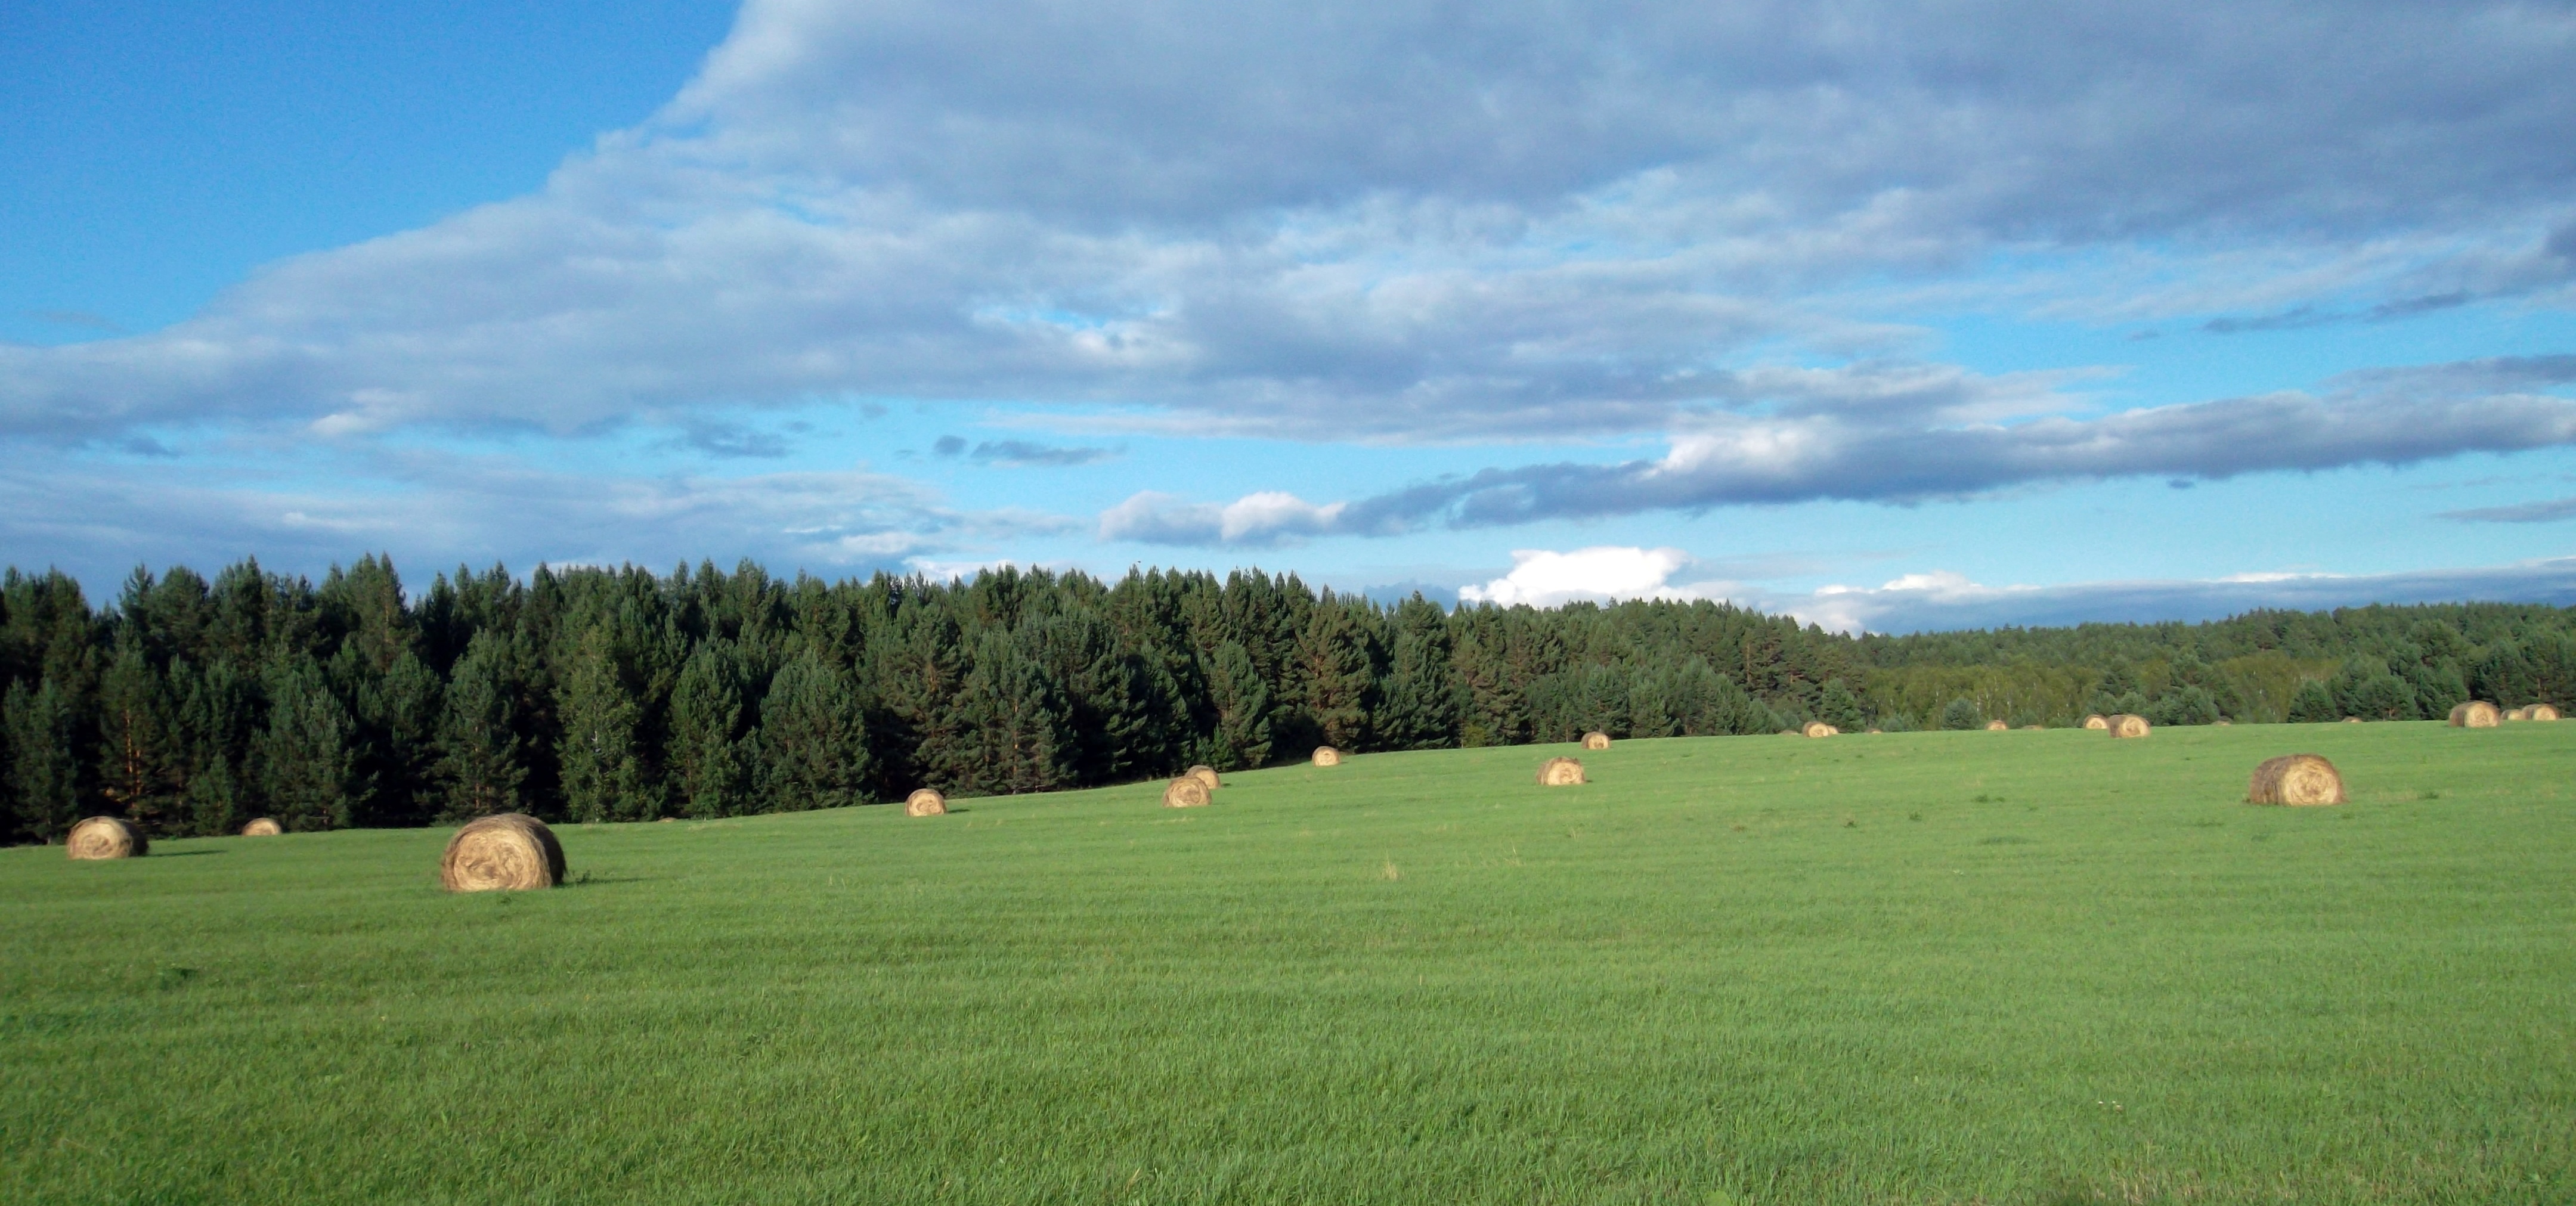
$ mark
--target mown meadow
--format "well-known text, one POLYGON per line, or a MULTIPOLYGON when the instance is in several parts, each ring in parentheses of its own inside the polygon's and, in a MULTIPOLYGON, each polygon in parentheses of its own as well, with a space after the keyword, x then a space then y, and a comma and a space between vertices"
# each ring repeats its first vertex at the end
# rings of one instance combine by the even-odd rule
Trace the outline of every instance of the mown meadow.
POLYGON ((1232 772, 1212 808, 1162 810, 1158 783, 959 801, 945 818, 880 806, 703 821, 558 826, 573 882, 550 892, 446 896, 435 885, 444 828, 156 841, 146 859, 76 865, 57 846, 0 850, 0 1196, 11 1202, 2320 1202, 2562 1202, 2576 1197, 2576 723, 2482 731, 2393 724, 2201 727, 2126 742, 2076 730, 1706 738, 1366 755, 1337 767, 1232 772), (2240 803, 2256 762, 2292 750, 2324 753, 2344 770, 2353 803, 2296 811, 2240 803), (1582 756, 1592 784, 1541 790, 1535 766, 1561 752, 1582 756))

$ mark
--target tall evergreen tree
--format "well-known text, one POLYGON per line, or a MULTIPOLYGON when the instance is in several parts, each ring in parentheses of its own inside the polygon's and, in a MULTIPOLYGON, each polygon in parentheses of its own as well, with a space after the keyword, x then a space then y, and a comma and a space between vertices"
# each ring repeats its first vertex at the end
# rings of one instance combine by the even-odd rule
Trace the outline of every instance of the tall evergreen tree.
POLYGON ((1322 743, 1346 750, 1368 749, 1368 719, 1378 691, 1376 649, 1356 604, 1327 594, 1313 607, 1296 646, 1296 663, 1302 688, 1301 710, 1322 743))
POLYGON ((5 791, 5 823, 14 831, 0 840, 56 841, 65 836, 82 811, 76 714, 60 689, 49 678, 31 691, 23 680, 10 683, 0 701, 0 738, 5 738, 6 778, 0 781, 0 791, 5 791))
POLYGON ((1267 764, 1271 753, 1271 700, 1269 688, 1243 645, 1230 639, 1219 644, 1205 677, 1216 721, 1204 753, 1207 762, 1221 771, 1257 767, 1267 764))
POLYGON ((840 807, 867 802, 872 767, 863 706, 856 678, 809 648, 781 666, 761 704, 757 745, 762 766, 761 781, 766 807, 773 812, 840 807))
POLYGON ((1073 746, 1068 713, 1060 687, 1013 634, 993 628, 978 641, 974 667, 967 675, 958 701, 960 730, 969 735, 964 758, 941 769, 943 778, 961 791, 1006 794, 1052 790, 1071 785, 1074 779, 1073 746))
POLYGON ((101 680, 99 775, 102 793, 122 815, 151 830, 160 831, 178 803, 181 775, 174 705, 162 676, 147 659, 139 643, 125 643, 118 651, 101 680))
POLYGON ((490 630, 475 633, 453 668, 439 720, 437 770, 443 786, 443 818, 457 820, 521 810, 526 806, 521 790, 528 775, 517 730, 517 685, 506 676, 510 658, 504 637, 490 630))
POLYGON ((659 814, 658 801, 651 798, 637 733, 643 712, 619 665, 606 626, 594 626, 584 630, 557 689, 557 711, 562 730, 559 751, 566 816, 581 822, 649 819, 659 814))
POLYGON ((346 827, 353 819, 358 798, 363 794, 352 744, 354 723, 317 666, 307 658, 286 657, 272 667, 267 679, 270 703, 268 722, 254 744, 272 816, 290 830, 316 830, 346 827))
POLYGON ((1432 749, 1458 746, 1467 690, 1456 674, 1446 618, 1440 609, 1417 593, 1398 605, 1392 618, 1388 669, 1380 692, 1374 724, 1379 749, 1432 749))
POLYGON ((719 637, 701 644, 680 673, 672 697, 670 732, 670 765, 683 809, 693 817, 737 816, 753 807, 751 751, 747 744, 746 671, 735 643, 719 637))

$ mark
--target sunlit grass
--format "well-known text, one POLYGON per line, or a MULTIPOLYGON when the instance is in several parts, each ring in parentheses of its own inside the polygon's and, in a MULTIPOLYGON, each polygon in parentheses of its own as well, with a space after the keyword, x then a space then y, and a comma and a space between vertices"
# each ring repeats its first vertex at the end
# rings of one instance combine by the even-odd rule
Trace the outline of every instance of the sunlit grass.
POLYGON ((1210 809, 1162 810, 1158 785, 966 802, 944 819, 884 807, 704 823, 559 828, 577 882, 551 893, 446 897, 435 886, 442 830, 162 842, 128 864, 68 864, 58 848, 0 851, 0 1201, 1036 1201, 1559 1202, 2562 1201, 2576 1194, 2576 829, 2567 798, 2576 723, 2466 732, 2429 724, 2169 730, 2135 743, 2074 731, 1704 739, 1394 755, 1233 775, 1210 809), (2311 749, 2343 767, 2352 805, 2271 810, 2238 803, 2260 758, 2311 749), (1595 782, 1542 790, 1537 763, 1573 751, 1595 782))

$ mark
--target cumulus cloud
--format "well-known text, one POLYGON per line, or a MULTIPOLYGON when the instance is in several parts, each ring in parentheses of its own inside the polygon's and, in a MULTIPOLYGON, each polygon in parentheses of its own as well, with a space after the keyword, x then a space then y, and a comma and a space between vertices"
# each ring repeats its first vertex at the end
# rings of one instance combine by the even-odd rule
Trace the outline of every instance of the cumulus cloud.
MULTIPOLYGON (((0 433, 91 442, 160 422, 255 424, 346 440, 420 425, 586 431, 672 408, 852 397, 1132 403, 1284 436, 1415 440, 1656 429, 1729 397, 1713 367, 1786 348, 1785 361, 1887 353, 1905 334, 1846 314, 1826 294, 1862 281, 1965 272, 2002 254, 2063 257, 2055 298, 2095 296, 2077 266, 2101 249, 2169 264, 2277 247, 2283 280, 2368 247, 2423 246, 2422 257, 2335 282, 2336 305, 2403 307, 2565 280, 2576 33, 2560 8, 2520 4, 2429 7, 2226 2, 2161 5, 1654 3, 1580 12, 1536 3, 1246 3, 1177 18, 1157 3, 959 5, 752 0, 696 78, 663 112, 563 165, 543 191, 412 231, 277 264, 173 329, 58 348, 0 347, 0 433)), ((1748 437, 1844 441, 1847 433, 1763 430, 1748 437)))
POLYGON ((1562 552, 1542 550, 1514 550, 1514 566, 1508 574, 1482 585, 1460 587, 1459 600, 1465 604, 1490 603, 1500 606, 1525 605, 1544 608, 1579 600, 1606 602, 1626 599, 1699 597, 1698 592, 1669 585, 1669 578, 1693 560, 1680 549, 1597 546, 1562 552))
POLYGON ((1142 491, 1103 513, 1098 528, 1101 539, 1176 545, 1227 545, 1241 547, 1267 547, 1337 530, 1346 505, 1341 503, 1318 506, 1283 492, 1257 492, 1227 504, 1191 503, 1165 493, 1142 491))

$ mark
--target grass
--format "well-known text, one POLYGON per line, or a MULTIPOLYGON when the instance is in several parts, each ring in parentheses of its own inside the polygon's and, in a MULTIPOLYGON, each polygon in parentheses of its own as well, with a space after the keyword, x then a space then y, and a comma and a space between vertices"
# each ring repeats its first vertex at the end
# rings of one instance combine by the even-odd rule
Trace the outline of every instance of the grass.
POLYGON ((934 820, 883 807, 715 822, 559 828, 576 882, 555 892, 445 897, 434 884, 444 830, 157 842, 146 860, 72 865, 54 847, 0 852, 0 1201, 534 1202, 2566 1202, 2576 1195, 2576 817, 2567 798, 2576 723, 2478 731, 2382 724, 2171 730, 2131 742, 2075 731, 1638 741, 1583 755, 1592 785, 1540 790, 1530 776, 1557 747, 1404 754, 1232 775, 1213 808, 1161 810, 1157 785, 969 802, 934 820), (2255 762, 2293 749, 2326 753, 2348 776, 2352 805, 2291 811, 2239 804, 2255 762))

